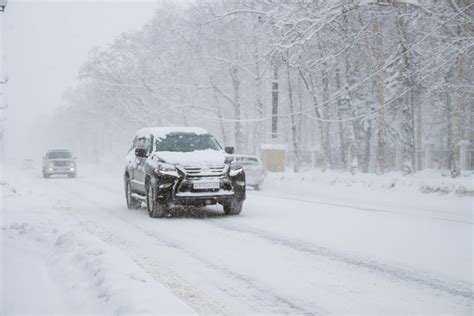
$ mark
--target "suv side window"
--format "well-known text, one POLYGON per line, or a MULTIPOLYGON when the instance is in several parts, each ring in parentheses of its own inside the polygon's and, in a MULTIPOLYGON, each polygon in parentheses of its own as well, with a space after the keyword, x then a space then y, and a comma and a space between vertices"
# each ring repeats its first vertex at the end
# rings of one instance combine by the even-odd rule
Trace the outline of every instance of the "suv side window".
POLYGON ((151 153, 152 149, 152 144, 151 137, 147 137, 145 140, 145 144, 144 145, 147 153, 151 153))
POLYGON ((137 147, 135 148, 141 148, 145 149, 147 153, 150 153, 152 148, 151 149, 152 145, 151 137, 150 136, 144 137, 139 138, 137 142, 137 147))

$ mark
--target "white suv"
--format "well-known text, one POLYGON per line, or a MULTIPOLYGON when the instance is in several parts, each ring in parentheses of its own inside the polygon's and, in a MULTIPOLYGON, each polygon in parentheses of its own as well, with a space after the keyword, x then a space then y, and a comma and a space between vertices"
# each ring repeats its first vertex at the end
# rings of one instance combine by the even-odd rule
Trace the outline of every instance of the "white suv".
POLYGON ((76 177, 77 171, 76 158, 72 156, 71 152, 64 149, 58 150, 49 150, 43 158, 42 169, 43 176, 46 178, 50 177, 52 175, 57 175, 59 174, 66 175, 69 177, 76 177))

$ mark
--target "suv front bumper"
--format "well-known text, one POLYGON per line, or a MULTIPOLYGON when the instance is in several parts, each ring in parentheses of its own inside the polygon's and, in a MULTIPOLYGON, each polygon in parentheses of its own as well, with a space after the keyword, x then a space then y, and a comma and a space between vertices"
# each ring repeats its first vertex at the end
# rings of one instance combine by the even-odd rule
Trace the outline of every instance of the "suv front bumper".
POLYGON ((217 204, 223 204, 226 202, 234 200, 236 196, 235 192, 231 191, 223 191, 221 192, 199 192, 191 193, 187 192, 175 194, 173 200, 172 198, 171 204, 185 206, 201 206, 217 204))
POLYGON ((167 175, 156 175, 155 178, 159 202, 166 204, 169 206, 177 205, 202 206, 216 204, 223 204, 235 200, 242 201, 246 199, 245 182, 245 174, 243 171, 232 177, 227 174, 219 177, 208 177, 204 178, 188 177, 182 175, 178 178, 167 175), (194 184, 207 181, 214 182, 219 182, 219 188, 204 190, 194 189, 194 184))

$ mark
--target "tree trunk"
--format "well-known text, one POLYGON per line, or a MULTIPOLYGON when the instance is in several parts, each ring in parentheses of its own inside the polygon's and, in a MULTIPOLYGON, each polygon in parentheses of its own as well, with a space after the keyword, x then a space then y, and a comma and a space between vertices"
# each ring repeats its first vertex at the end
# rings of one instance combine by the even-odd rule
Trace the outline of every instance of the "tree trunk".
POLYGON ((328 151, 326 147, 327 144, 324 140, 326 139, 325 132, 322 122, 322 117, 319 108, 319 103, 315 92, 313 87, 310 83, 305 76, 303 72, 300 67, 299 72, 300 76, 304 83, 306 88, 310 93, 312 97, 314 105, 315 113, 316 117, 318 120, 318 125, 320 132, 321 137, 320 140, 320 151, 322 163, 321 167, 323 172, 328 169, 329 165, 328 151))
MULTIPOLYGON (((353 174, 357 173, 358 167, 358 159, 356 151, 355 129, 356 120, 352 120, 347 123, 345 129, 347 133, 347 151, 345 159, 346 165, 349 171, 353 174)), ((350 116, 355 116, 352 104, 352 94, 349 88, 351 82, 350 77, 351 72, 350 61, 350 51, 348 50, 344 55, 345 77, 345 95, 347 107, 346 109, 350 116)), ((342 22, 343 34, 344 40, 348 40, 349 36, 349 18, 345 0, 341 0, 342 8, 343 24, 342 22)))
POLYGON ((375 38, 374 52, 376 60, 376 68, 377 72, 376 81, 376 93, 378 106, 377 131, 377 165, 376 172, 382 175, 385 171, 385 117, 384 82, 384 71, 382 68, 384 63, 383 60, 382 33, 380 29, 379 17, 374 15, 373 22, 373 30, 375 38))
MULTIPOLYGON (((331 148, 330 143, 330 123, 323 121, 330 118, 330 114, 329 93, 330 95, 329 86, 329 76, 327 63, 323 61, 321 69, 322 85, 323 105, 321 109, 321 116, 324 120, 320 121, 320 123, 324 132, 324 136, 323 140, 327 157, 328 163, 328 167, 331 168, 333 163, 331 148)), ((318 45, 321 53, 321 58, 323 58, 321 45, 318 45)))
MULTIPOLYGON (((261 97, 261 89, 262 75, 260 61, 260 53, 256 33, 257 35, 256 29, 254 29, 253 42, 254 48, 255 70, 255 77, 256 99, 256 110, 258 119, 263 119, 264 113, 264 106, 261 97)), ((264 127, 263 120, 255 123, 255 135, 254 148, 255 152, 258 152, 257 142, 265 142, 264 127)))
POLYGON ((231 71, 232 77, 232 81, 234 93, 234 113, 235 123, 234 127, 235 141, 235 147, 237 152, 242 152, 244 144, 243 133, 243 128, 241 120, 241 116, 240 93, 240 85, 239 70, 237 66, 232 66, 231 71))
POLYGON ((278 70, 278 66, 276 62, 277 61, 273 61, 273 71, 272 92, 272 140, 276 140, 278 136, 278 99, 279 91, 278 70))
POLYGON ((297 129, 296 114, 294 114, 295 110, 293 99, 293 90, 291 81, 290 68, 289 55, 287 51, 286 66, 287 72, 288 94, 290 110, 291 114, 292 113, 290 117, 291 123, 292 141, 295 160, 294 163, 294 171, 297 172, 299 171, 300 163, 299 142, 298 141, 297 129))
MULTIPOLYGON (((340 155, 340 159, 342 168, 347 169, 346 153, 345 148, 346 148, 346 144, 344 139, 344 135, 345 131, 343 121, 342 123, 344 109, 343 108, 343 101, 341 97, 338 97, 337 102, 337 106, 338 128, 339 141, 340 155)), ((336 84, 336 88, 338 92, 341 88, 339 67, 336 67, 335 76, 336 84)))
MULTIPOLYGON (((224 146, 228 144, 228 141, 226 133, 225 125, 223 121, 223 118, 222 111, 219 104, 219 99, 216 92, 215 88, 213 88, 213 97, 219 121, 219 125, 221 130, 222 138, 222 140, 224 144, 224 146)), ((214 85, 211 79, 211 86, 214 87, 214 85)))
POLYGON ((460 156, 461 128, 461 94, 460 87, 463 78, 464 56, 463 54, 460 54, 457 59, 455 78, 455 89, 453 93, 452 101, 451 120, 451 143, 450 147, 451 165, 451 175, 453 178, 461 176, 460 156))
POLYGON ((370 166, 371 150, 372 127, 370 124, 367 128, 365 137, 364 156, 365 156, 364 163, 364 172, 367 173, 371 170, 369 170, 370 166))
POLYGON ((413 93, 414 84, 412 79, 411 66, 409 58, 407 43, 407 37, 406 22, 403 17, 399 14, 397 18, 400 43, 402 48, 403 64, 402 66, 403 88, 408 91, 403 97, 403 103, 402 112, 403 116, 402 125, 402 172, 405 176, 414 172, 415 164, 415 139, 413 122, 414 124, 413 93))

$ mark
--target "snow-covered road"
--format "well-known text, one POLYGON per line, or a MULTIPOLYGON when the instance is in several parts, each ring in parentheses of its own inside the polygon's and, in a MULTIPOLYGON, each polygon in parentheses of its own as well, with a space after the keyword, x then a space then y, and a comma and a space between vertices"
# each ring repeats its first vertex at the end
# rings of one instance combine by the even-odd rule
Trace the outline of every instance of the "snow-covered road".
POLYGON ((241 216, 224 217, 219 207, 181 211, 166 219, 150 219, 144 209, 131 211, 126 208, 120 171, 107 173, 93 168, 82 171, 77 179, 43 179, 37 171, 21 171, 6 168, 2 214, 2 312, 35 311, 82 312, 158 311, 189 312, 186 305, 200 313, 362 313, 448 313, 471 314, 473 310, 473 232, 472 199, 432 196, 409 202, 388 193, 374 192, 371 201, 369 193, 364 204, 344 200, 329 200, 317 195, 291 195, 269 191, 249 192, 241 216), (17 302, 22 286, 45 291, 27 308, 17 302), (31 265, 21 265, 26 260, 38 261, 39 270, 31 284, 24 280, 31 265), (60 293, 48 304, 43 303, 52 293, 60 293), (385 200, 384 206, 376 204, 378 198, 385 200), (36 249, 30 243, 38 244, 36 252, 21 249, 36 249))

